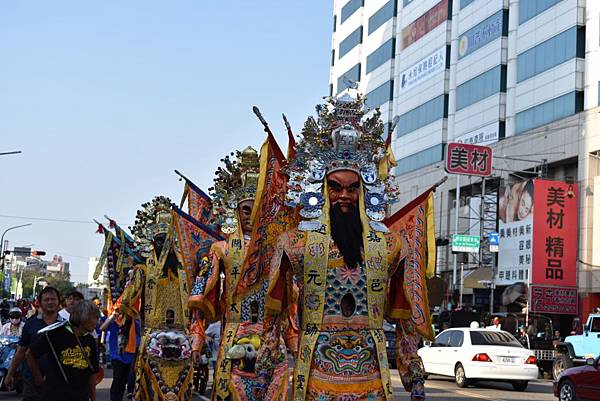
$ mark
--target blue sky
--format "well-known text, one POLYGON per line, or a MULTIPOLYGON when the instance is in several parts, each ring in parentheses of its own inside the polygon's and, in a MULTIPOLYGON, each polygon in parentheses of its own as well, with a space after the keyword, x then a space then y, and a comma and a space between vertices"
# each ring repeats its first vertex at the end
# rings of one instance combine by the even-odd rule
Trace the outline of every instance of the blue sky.
POLYGON ((100 254, 102 241, 93 224, 53 222, 1 217, 20 216, 87 221, 108 214, 124 226, 132 223, 139 204, 160 193, 179 201, 183 187, 172 170, 177 168, 203 188, 209 187, 219 159, 229 151, 251 145, 258 149, 265 135, 250 108, 258 104, 282 144, 286 146, 281 113, 285 112, 296 132, 328 89, 332 18, 332 2, 325 0, 282 1, 272 0, 214 2, 208 1, 107 1, 97 2, 65 1, 0 1, 0 151, 23 150, 21 155, 0 157, 0 232, 13 225, 32 222, 33 226, 8 232, 10 247, 34 244, 34 248, 46 250, 49 256, 60 254, 71 263, 72 279, 79 282, 87 279, 87 257, 100 254))

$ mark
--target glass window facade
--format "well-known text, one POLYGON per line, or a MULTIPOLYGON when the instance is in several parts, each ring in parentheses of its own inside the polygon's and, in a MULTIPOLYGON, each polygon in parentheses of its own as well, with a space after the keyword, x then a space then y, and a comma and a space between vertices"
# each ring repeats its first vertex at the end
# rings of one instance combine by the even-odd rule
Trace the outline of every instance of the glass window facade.
POLYGON ((334 66, 335 62, 335 49, 332 49, 331 54, 331 66, 334 66))
POLYGON ((462 9, 469 5, 476 0, 460 0, 460 9, 462 9))
POLYGON ((519 24, 522 24, 527 21, 557 4, 563 0, 520 0, 519 5, 519 24))
POLYGON ((368 34, 371 34, 373 32, 386 22, 393 18, 396 13, 396 0, 391 0, 382 7, 371 16, 368 21, 368 34))
POLYGON ((387 102, 392 100, 393 96, 393 79, 387 82, 368 93, 367 92, 365 103, 371 110, 382 105, 387 102))
POLYGON ((346 72, 338 78, 337 83, 337 93, 341 92, 350 86, 352 82, 356 82, 360 81, 361 64, 359 63, 346 72))
POLYGON ((395 48, 395 39, 393 38, 386 42, 381 46, 370 54, 367 58, 366 73, 369 73, 389 60, 394 58, 395 48))
POLYGON ((460 110, 490 96, 499 92, 506 92, 506 66, 499 65, 459 85, 456 90, 456 111, 460 110))
POLYGON ((418 169, 443 160, 444 150, 444 144, 439 144, 404 158, 397 160, 397 166, 394 173, 398 176, 418 169))
POLYGON ((441 95, 399 116, 398 124, 396 128, 397 136, 398 138, 440 119, 447 117, 447 95, 441 95))
POLYGON ((345 39, 340 42, 339 49, 339 54, 338 58, 342 57, 359 44, 362 43, 362 33, 363 29, 361 25, 360 27, 347 36, 345 39))
POLYGON ((538 105, 523 111, 516 114, 516 133, 520 134, 535 128, 572 115, 583 110, 583 92, 571 92, 538 105))
POLYGON ((350 0, 342 7, 341 12, 341 14, 340 23, 342 23, 350 17, 355 12, 361 7, 363 6, 364 1, 362 0, 350 0))
POLYGON ((518 55, 517 62, 517 82, 523 81, 563 63, 578 56, 578 27, 573 27, 553 37, 518 55))
POLYGON ((403 6, 405 7, 411 4, 414 0, 403 0, 403 6))

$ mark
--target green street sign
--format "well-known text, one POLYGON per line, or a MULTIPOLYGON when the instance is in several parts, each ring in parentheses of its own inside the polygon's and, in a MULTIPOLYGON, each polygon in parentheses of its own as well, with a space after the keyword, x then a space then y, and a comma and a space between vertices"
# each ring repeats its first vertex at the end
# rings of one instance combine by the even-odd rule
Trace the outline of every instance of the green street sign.
POLYGON ((480 236, 462 235, 452 235, 452 252, 467 252, 478 253, 480 245, 480 236))

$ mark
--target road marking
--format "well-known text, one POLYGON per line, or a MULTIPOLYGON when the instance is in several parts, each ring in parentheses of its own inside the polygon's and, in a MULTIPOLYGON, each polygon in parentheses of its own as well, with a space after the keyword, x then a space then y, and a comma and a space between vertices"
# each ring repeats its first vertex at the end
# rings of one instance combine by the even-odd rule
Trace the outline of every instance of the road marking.
MULTIPOLYGON (((452 390, 442 385, 435 385, 431 380, 427 380, 425 384, 425 390, 427 393, 427 387, 433 388, 437 390, 442 390, 449 393, 453 393, 471 398, 481 399, 481 394, 476 394, 463 390, 457 388, 457 389, 452 390)), ((486 401, 508 401, 506 400, 497 398, 493 398, 485 397, 486 401)), ((401 378, 394 376, 390 378, 394 381, 398 382, 402 384, 401 378)))

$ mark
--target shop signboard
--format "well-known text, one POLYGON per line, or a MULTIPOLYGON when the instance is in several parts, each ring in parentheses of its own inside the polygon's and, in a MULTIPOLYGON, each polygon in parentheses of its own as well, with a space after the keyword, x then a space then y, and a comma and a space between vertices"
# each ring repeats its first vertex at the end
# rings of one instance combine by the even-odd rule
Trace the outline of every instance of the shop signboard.
POLYGON ((443 46, 423 59, 419 61, 405 70, 400 75, 400 93, 402 93, 417 86, 431 77, 436 73, 442 71, 446 68, 446 46, 443 46))
POLYGON ((401 33, 402 39, 402 49, 405 49, 409 46, 414 43, 448 19, 449 0, 442 0, 406 27, 402 29, 401 33))
POLYGON ((531 311, 541 313, 564 314, 576 315, 578 312, 578 290, 574 287, 548 287, 533 285, 531 287, 531 311))
POLYGON ((500 187, 498 211, 499 229, 499 247, 497 275, 495 279, 497 285, 511 285, 517 282, 528 282, 532 261, 533 233, 533 209, 534 180, 528 180, 500 187))
POLYGON ((539 179, 535 181, 533 255, 532 278, 532 284, 548 286, 577 287, 577 269, 576 265, 577 255, 578 209, 578 184, 539 179))
POLYGON ((458 60, 470 54, 496 39, 502 36, 503 20, 504 10, 499 10, 499 11, 459 36, 458 43, 458 60))
POLYGON ((523 181, 501 187, 498 209, 500 240, 496 281, 498 285, 509 285, 519 282, 528 282, 535 286, 563 288, 577 286, 577 270, 576 263, 578 222, 577 218, 578 208, 578 189, 577 184, 539 179, 523 181))
POLYGON ((497 142, 499 139, 499 123, 495 122, 459 136, 455 138, 454 142, 464 143, 469 144, 488 145, 497 142))
POLYGON ((447 144, 445 169, 448 173, 453 174, 471 175, 485 177, 490 176, 492 168, 492 149, 487 146, 465 144, 453 142, 447 144))

